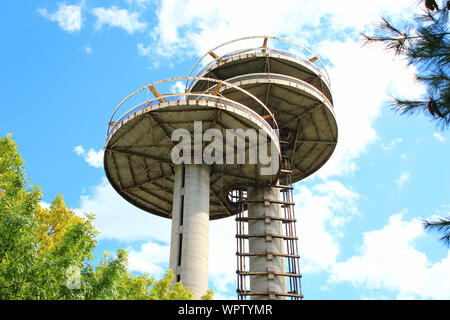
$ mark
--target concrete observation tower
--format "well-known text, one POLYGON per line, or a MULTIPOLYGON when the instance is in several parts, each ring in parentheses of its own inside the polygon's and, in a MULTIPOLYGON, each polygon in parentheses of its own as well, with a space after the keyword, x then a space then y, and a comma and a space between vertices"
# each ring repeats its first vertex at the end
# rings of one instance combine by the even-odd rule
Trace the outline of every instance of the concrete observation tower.
POLYGON ((172 220, 170 266, 179 281, 194 293, 194 298, 199 299, 208 289, 208 254, 209 220, 235 216, 237 233, 222 241, 236 241, 237 273, 237 293, 239 299, 302 299, 300 272, 292 184, 314 173, 329 159, 337 144, 337 129, 328 75, 319 58, 307 49, 289 40, 266 36, 254 36, 227 42, 209 51, 195 64, 188 77, 174 78, 149 84, 132 93, 121 102, 114 111, 108 126, 104 160, 106 174, 112 186, 126 200, 145 211, 172 220), (186 81, 186 88, 184 93, 172 93, 169 86, 175 81, 186 81))

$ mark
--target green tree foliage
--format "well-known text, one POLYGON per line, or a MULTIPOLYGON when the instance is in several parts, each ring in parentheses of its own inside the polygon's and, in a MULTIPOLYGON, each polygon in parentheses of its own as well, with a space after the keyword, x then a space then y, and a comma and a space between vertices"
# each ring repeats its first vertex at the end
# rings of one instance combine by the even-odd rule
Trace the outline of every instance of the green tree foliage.
POLYGON ((212 289, 208 289, 206 294, 200 298, 203 300, 213 300, 214 292, 212 289))
POLYGON ((425 113, 444 129, 448 128, 450 121, 450 77, 449 73, 450 53, 450 48, 448 24, 448 15, 450 7, 450 1, 440 1, 440 5, 434 0, 426 0, 422 2, 424 6, 421 13, 416 15, 413 21, 405 21, 398 27, 384 17, 374 36, 364 35, 367 43, 379 42, 385 45, 388 50, 392 50, 397 54, 406 56, 409 62, 417 67, 416 79, 425 85, 427 92, 421 99, 417 100, 405 98, 394 98, 393 105, 394 109, 402 114, 412 115, 419 113, 425 113))
POLYGON ((16 144, 9 136, 0 139, 0 299, 184 299, 192 299, 192 293, 184 288, 180 282, 173 284, 174 274, 169 270, 159 282, 147 275, 133 276, 127 269, 127 252, 120 249, 113 256, 106 253, 96 268, 92 262, 97 233, 92 223, 93 217, 92 213, 83 218, 78 216, 64 204, 63 197, 59 194, 51 204, 50 209, 40 207, 41 193, 39 187, 29 187, 24 173, 23 162, 16 144))

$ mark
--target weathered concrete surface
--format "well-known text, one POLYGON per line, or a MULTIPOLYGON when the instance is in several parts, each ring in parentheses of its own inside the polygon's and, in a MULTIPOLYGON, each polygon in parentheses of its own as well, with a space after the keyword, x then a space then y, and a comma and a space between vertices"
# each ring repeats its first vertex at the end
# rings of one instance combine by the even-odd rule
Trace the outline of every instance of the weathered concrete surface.
POLYGON ((170 254, 170 267, 179 278, 185 287, 192 290, 194 294, 194 299, 200 299, 202 295, 206 294, 208 287, 208 251, 209 229, 209 209, 210 187, 210 167, 206 165, 185 165, 184 169, 180 166, 175 167, 175 181, 172 226, 171 253, 170 254))
MULTIPOLYGON (((275 203, 259 201, 260 202, 249 202, 248 209, 248 217, 265 217, 264 219, 252 220, 250 219, 248 223, 248 231, 249 235, 261 235, 265 234, 268 236, 254 237, 249 236, 249 253, 267 253, 263 256, 250 256, 250 272, 267 272, 270 274, 256 275, 250 276, 250 288, 252 292, 286 292, 286 281, 283 276, 271 274, 273 272, 285 272, 285 267, 284 258, 274 255, 274 253, 284 253, 284 240, 269 235, 283 235, 283 225, 281 221, 271 219, 271 217, 281 217, 281 205, 275 203)), ((279 200, 279 189, 267 187, 249 187, 247 195, 249 201, 262 200, 279 200)), ((252 296, 252 299, 285 299, 281 296, 273 295, 258 295, 252 296)))

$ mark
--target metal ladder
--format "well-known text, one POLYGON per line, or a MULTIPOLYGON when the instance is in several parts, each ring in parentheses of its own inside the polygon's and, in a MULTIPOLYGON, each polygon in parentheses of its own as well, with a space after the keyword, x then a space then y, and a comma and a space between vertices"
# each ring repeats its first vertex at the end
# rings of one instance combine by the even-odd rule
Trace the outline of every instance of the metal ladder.
MULTIPOLYGON (((296 229, 296 221, 294 209, 293 189, 291 176, 292 172, 291 160, 287 150, 289 149, 286 142, 281 141, 282 147, 281 168, 281 172, 278 184, 274 186, 280 189, 280 201, 283 213, 283 218, 281 218, 284 228, 284 251, 281 255, 285 258, 286 271, 280 275, 286 277, 287 283, 287 293, 276 293, 292 300, 299 300, 303 299, 301 288, 301 278, 299 262, 300 257, 298 253, 298 249, 296 229)), ((253 296, 259 294, 269 294, 263 293, 252 292, 249 286, 249 277, 256 274, 249 272, 249 257, 266 253, 254 253, 248 252, 248 228, 247 223, 249 219, 245 209, 246 197, 245 190, 241 189, 236 189, 233 197, 237 200, 236 215, 236 232, 237 250, 236 254, 237 260, 237 288, 238 300, 246 300, 248 296, 253 296)))

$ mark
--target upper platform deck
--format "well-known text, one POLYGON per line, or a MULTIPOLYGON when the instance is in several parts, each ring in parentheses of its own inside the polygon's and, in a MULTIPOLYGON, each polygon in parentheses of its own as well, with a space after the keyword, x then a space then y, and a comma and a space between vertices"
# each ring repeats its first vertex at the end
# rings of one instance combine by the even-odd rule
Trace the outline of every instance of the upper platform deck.
MULTIPOLYGON (((293 168, 292 177, 293 182, 301 180, 317 171, 326 163, 333 153, 337 144, 338 132, 328 74, 319 58, 307 49, 288 40, 267 36, 243 38, 228 42, 211 50, 200 59, 191 71, 199 75, 206 75, 210 78, 220 79, 236 85, 260 99, 273 115, 280 129, 281 143, 284 144, 285 155, 291 158, 293 168), (254 41, 259 41, 259 46, 241 49, 236 49, 241 43, 249 40, 254 41), (281 48, 271 46, 270 40, 274 41, 276 45, 280 43, 288 44, 291 51, 281 48), (233 50, 219 56, 216 52, 223 50, 233 45, 233 50), (302 57, 298 51, 308 54, 308 58, 302 57), (209 62, 202 63, 209 56, 214 59, 209 62)), ((233 87, 219 89, 220 95, 241 103, 254 110, 265 119, 269 119, 273 116, 233 87)), ((186 84, 186 90, 192 92, 209 91, 216 90, 216 83, 201 80, 197 78, 189 80, 186 84)))
MULTIPOLYGON (((192 69, 189 76, 200 77, 205 77, 226 80, 241 75, 256 73, 269 73, 286 75, 307 82, 319 90, 333 103, 329 76, 323 64, 318 56, 306 48, 292 41, 276 37, 262 36, 255 36, 237 39, 223 44, 212 49, 198 60, 192 69), (216 53, 225 50, 233 50, 220 55, 216 53), (236 49, 236 47, 245 47, 240 49, 236 49)), ((190 79, 186 84, 186 91, 202 91, 208 89, 204 86, 200 86, 190 79)))

